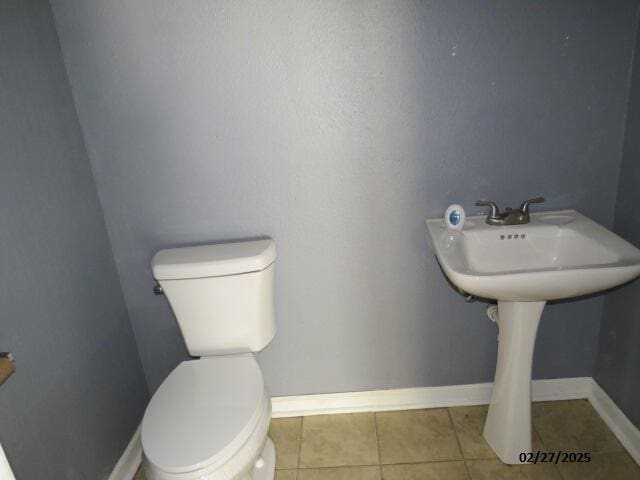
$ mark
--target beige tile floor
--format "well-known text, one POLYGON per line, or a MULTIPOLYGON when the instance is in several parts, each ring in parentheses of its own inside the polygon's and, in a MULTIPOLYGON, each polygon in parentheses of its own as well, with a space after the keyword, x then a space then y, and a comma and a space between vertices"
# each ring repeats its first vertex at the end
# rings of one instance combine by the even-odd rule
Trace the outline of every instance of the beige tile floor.
MULTIPOLYGON (((534 449, 543 451, 590 452, 593 460, 586 464, 536 465, 508 466, 501 463, 482 438, 482 429, 488 407, 482 406, 316 416, 273 419, 269 433, 276 446, 276 480, 538 480, 640 480, 640 470, 586 400, 533 403, 534 449)), ((144 480, 141 474, 135 480, 144 480)))

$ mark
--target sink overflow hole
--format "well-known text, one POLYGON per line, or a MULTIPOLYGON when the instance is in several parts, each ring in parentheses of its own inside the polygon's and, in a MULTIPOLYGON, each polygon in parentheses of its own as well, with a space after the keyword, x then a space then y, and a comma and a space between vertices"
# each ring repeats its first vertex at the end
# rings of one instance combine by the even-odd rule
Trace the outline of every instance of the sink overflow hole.
POLYGON ((521 234, 506 234, 508 235, 501 234, 499 238, 501 239, 499 240, 512 239, 523 239, 525 238, 525 234, 523 233, 521 234))

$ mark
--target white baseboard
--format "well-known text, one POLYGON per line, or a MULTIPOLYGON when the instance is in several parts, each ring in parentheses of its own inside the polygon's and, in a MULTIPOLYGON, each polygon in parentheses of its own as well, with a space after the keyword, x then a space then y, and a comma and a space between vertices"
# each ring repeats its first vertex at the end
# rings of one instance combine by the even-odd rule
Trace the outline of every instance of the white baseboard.
POLYGON ((0 444, 0 480, 15 480, 15 477, 12 471, 4 452, 0 444))
MULTIPOLYGON (((272 414, 273 418, 326 414, 398 410, 489 404, 493 383, 476 384, 411 388, 386 390, 276 397, 272 397, 272 414)), ((536 380, 532 381, 532 396, 534 401, 575 399, 588 397, 591 385, 591 377, 536 380)))
POLYGON ((532 401, 538 401, 568 400, 588 398, 591 390, 592 377, 573 377, 569 378, 549 379, 532 380, 532 401))
POLYGON ((137 471, 142 461, 142 448, 140 436, 140 426, 139 426, 132 437, 109 477, 108 480, 132 480, 137 471))
MULTIPOLYGON (((400 410, 489 404, 493 383, 476 384, 354 392, 272 397, 272 418, 328 414, 400 410)), ((636 462, 640 465, 640 431, 634 426, 600 386, 590 377, 533 380, 532 385, 532 397, 534 401, 566 400, 587 398, 591 404, 636 462)), ((138 428, 117 464, 108 480, 132 480, 141 462, 142 450, 140 439, 140 428, 138 428)))
POLYGON ((600 386, 595 380, 591 379, 591 390, 588 398, 593 407, 625 448, 638 465, 640 465, 640 430, 636 428, 609 396, 600 386))

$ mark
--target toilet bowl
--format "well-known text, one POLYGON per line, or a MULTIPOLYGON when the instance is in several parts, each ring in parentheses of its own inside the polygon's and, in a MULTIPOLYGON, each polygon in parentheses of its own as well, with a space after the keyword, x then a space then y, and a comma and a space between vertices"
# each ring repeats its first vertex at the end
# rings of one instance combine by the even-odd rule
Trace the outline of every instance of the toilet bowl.
POLYGON ((262 474, 274 467, 274 449, 267 437, 271 410, 270 398, 264 387, 261 371, 253 355, 210 358, 182 362, 165 380, 153 397, 144 415, 141 434, 146 475, 148 480, 165 480, 192 479, 223 480, 240 478, 263 479, 273 478, 262 474))
POLYGON ((152 264, 154 275, 172 307, 190 354, 202 358, 181 362, 167 377, 153 396, 145 412, 141 430, 144 469, 147 480, 273 480, 275 467, 275 448, 267 435, 271 417, 271 403, 254 352, 260 350, 270 342, 275 333, 273 306, 273 264, 275 260, 275 245, 269 240, 181 248, 161 251, 154 258, 152 264))

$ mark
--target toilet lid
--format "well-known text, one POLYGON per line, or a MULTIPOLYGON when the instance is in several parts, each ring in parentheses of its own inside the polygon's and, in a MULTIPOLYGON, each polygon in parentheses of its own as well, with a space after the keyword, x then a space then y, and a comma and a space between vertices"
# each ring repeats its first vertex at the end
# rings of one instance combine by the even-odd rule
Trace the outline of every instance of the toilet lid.
POLYGON ((166 379, 151 399, 144 416, 141 437, 144 454, 149 461, 165 472, 174 473, 192 471, 226 459, 236 452, 251 434, 260 420, 268 398, 265 391, 260 368, 252 355, 210 358, 181 362, 166 379))

